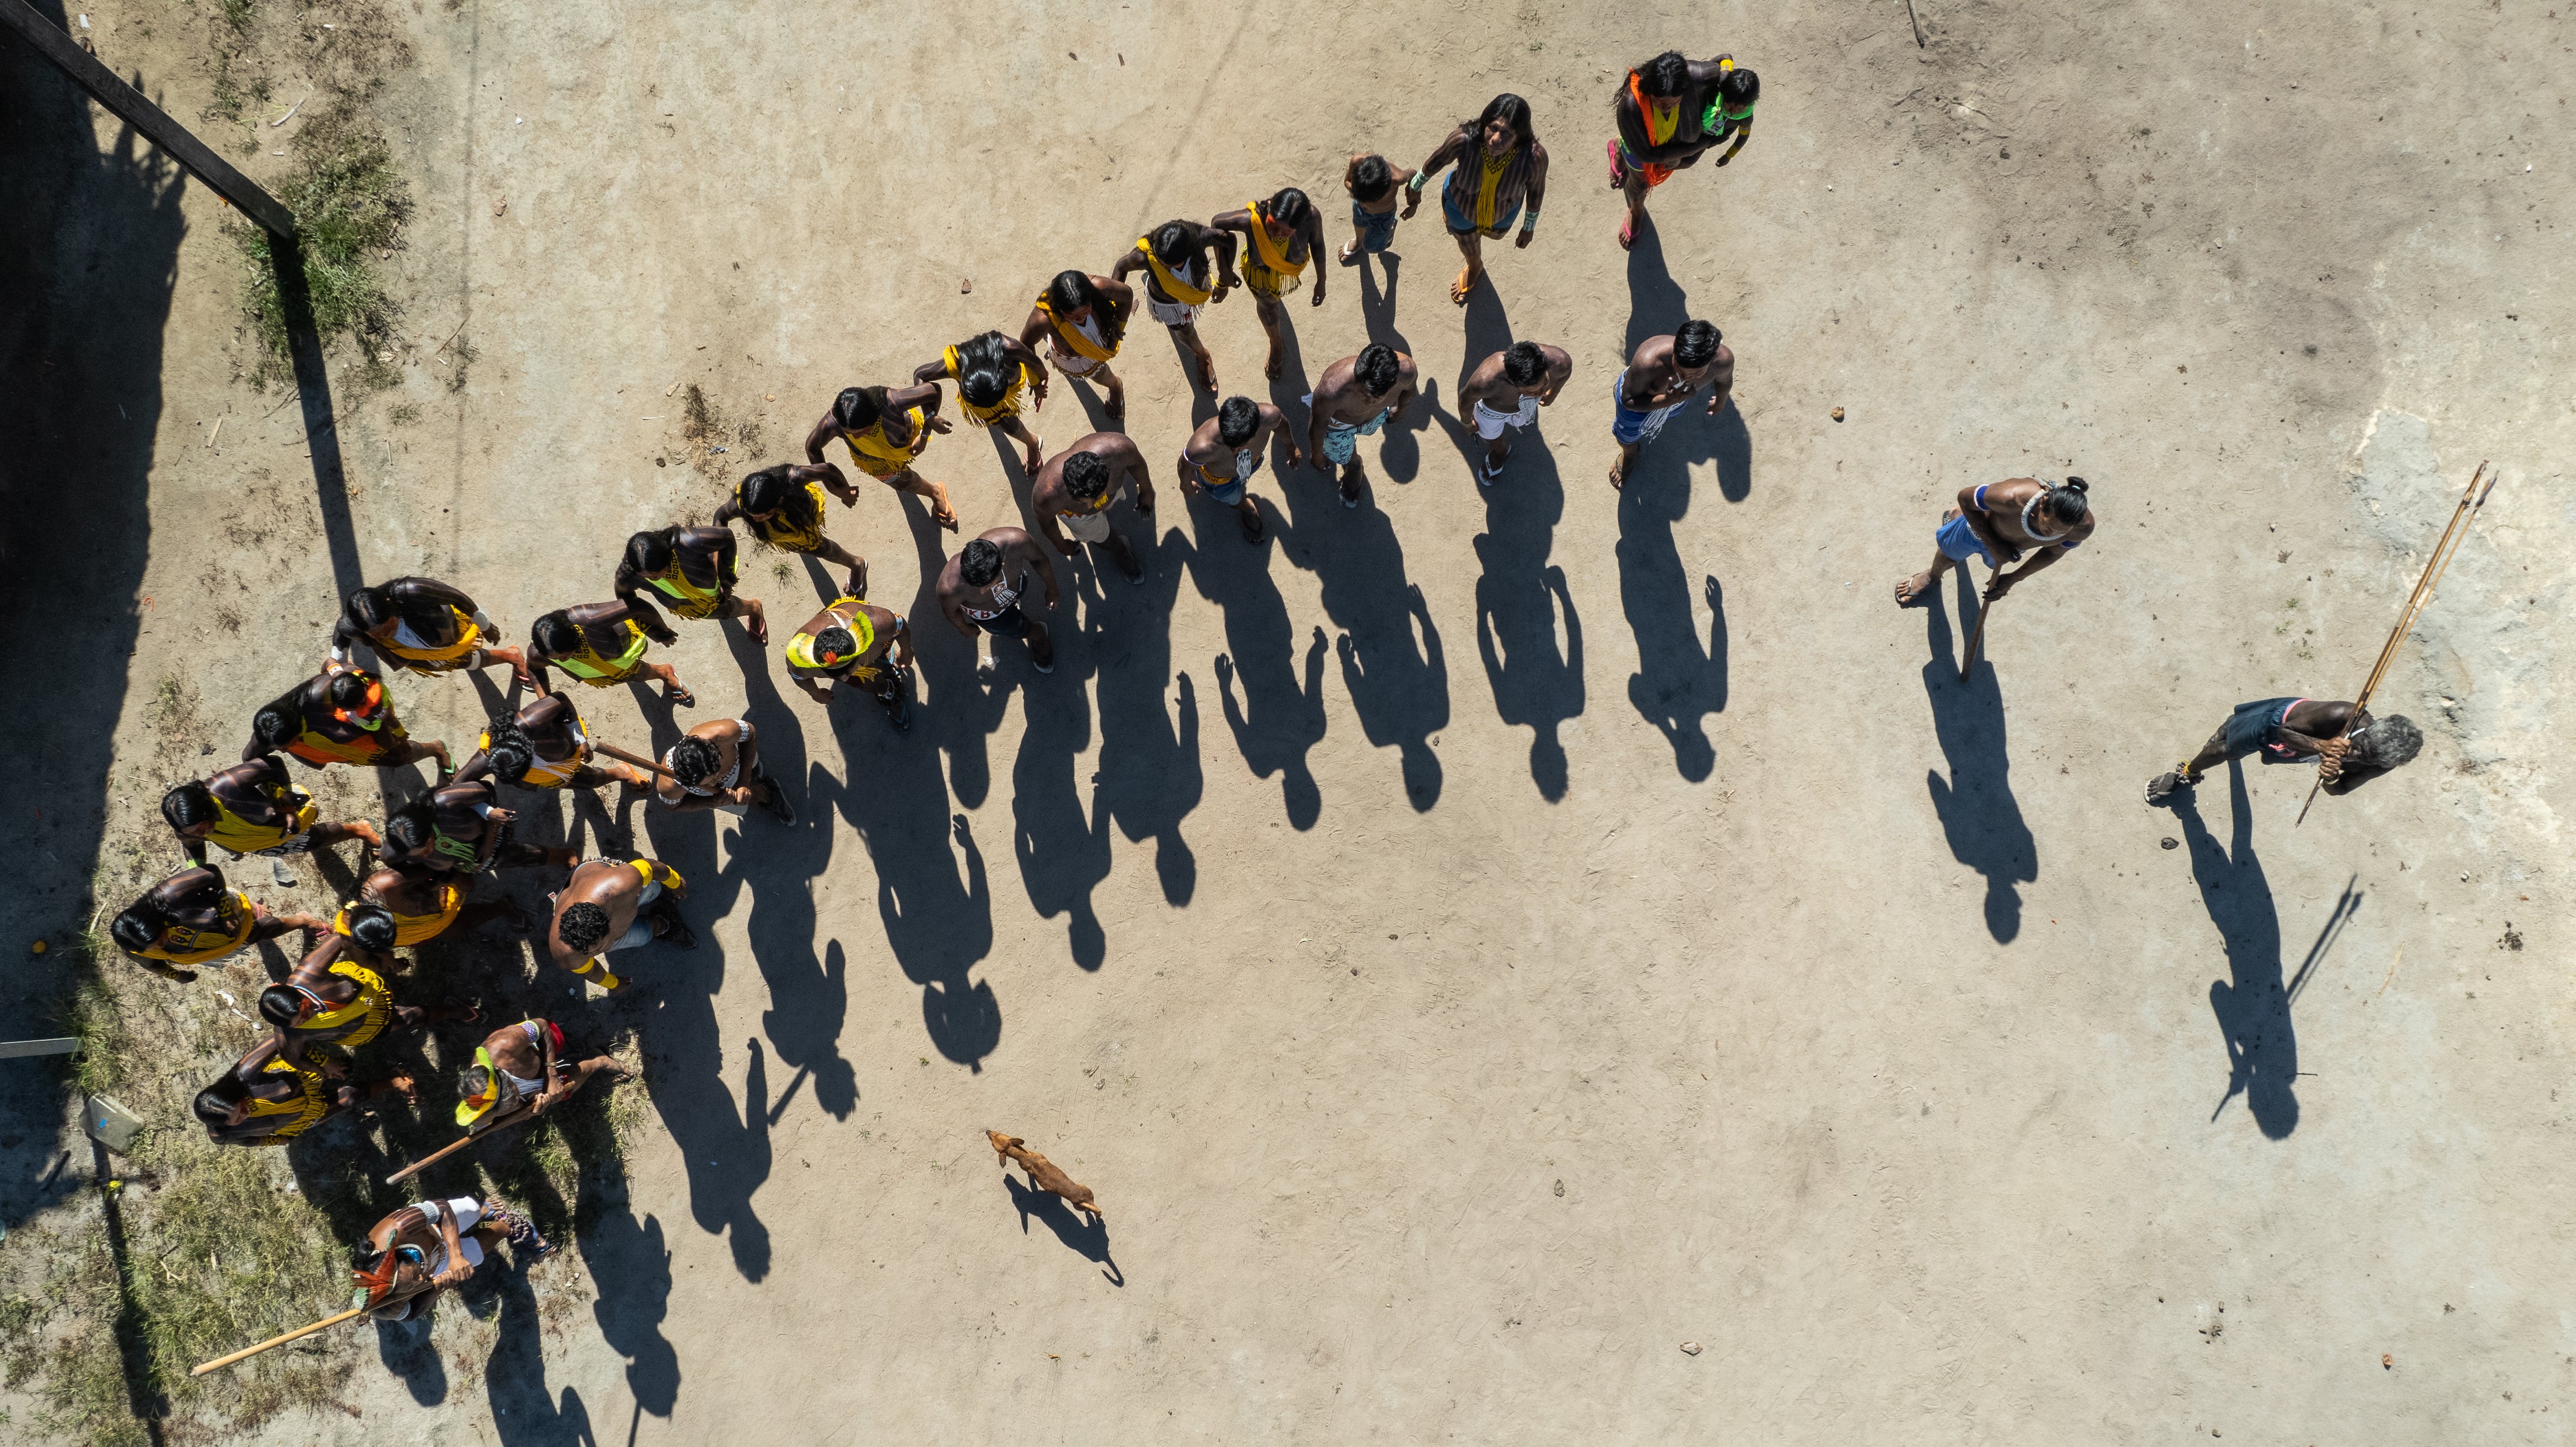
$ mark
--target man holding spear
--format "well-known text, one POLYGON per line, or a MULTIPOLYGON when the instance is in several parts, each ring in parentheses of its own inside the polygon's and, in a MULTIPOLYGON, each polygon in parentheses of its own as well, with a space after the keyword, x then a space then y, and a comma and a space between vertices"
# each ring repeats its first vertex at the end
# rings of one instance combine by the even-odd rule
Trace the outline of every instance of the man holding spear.
POLYGON ((592 1076, 605 1070, 616 1083, 632 1079, 633 1073, 605 1054, 576 1062, 567 1056, 563 1030, 548 1019, 533 1018, 502 1027, 486 1038, 463 1073, 462 1096, 453 1114, 467 1135, 385 1178, 392 1186, 487 1137, 532 1120, 582 1088, 592 1076))
POLYGON ((2402 715, 2375 719, 2353 702, 2283 697, 2240 704, 2197 753, 2148 783, 2145 800, 2151 805, 2167 804, 2178 791, 2197 785, 2204 770, 2217 763, 2261 753, 2266 762, 2289 763, 2317 760, 2324 788, 2338 795, 2415 758, 2424 742, 2417 726, 2402 715))

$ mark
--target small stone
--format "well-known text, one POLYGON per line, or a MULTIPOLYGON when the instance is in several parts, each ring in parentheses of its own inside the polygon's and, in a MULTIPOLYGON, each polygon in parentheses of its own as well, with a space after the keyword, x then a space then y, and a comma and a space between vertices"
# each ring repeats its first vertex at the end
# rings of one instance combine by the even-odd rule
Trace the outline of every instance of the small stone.
POLYGON ((960 287, 960 294, 967 294, 972 292, 972 285, 971 278, 961 278, 960 287))
POLYGON ((37 939, 31 945, 31 952, 38 955, 46 953, 49 947, 48 943, 42 939, 37 939))
POLYGON ((1685 1354, 1695 1356, 1700 1354, 1702 1350, 1700 1344, 1695 1341, 1685 1341, 1680 1344, 1680 1350, 1685 1354))
POLYGON ((1565 1193, 1565 1185, 1562 1179, 1557 1179, 1554 1183, 1553 1191, 1554 1195, 1561 1198, 1565 1193))
POLYGON ((2172 837, 2168 836, 2161 839, 2160 843, 2162 848, 2166 850, 2173 850, 2179 846, 2179 841, 2172 837))
POLYGON ((1842 422, 1845 418, 1845 410, 1841 407, 1837 406, 1832 409, 1830 413, 1831 419, 1837 422, 1842 422))
POLYGON ((508 203, 506 198, 495 199, 492 209, 492 214, 496 217, 503 215, 506 211, 508 203))

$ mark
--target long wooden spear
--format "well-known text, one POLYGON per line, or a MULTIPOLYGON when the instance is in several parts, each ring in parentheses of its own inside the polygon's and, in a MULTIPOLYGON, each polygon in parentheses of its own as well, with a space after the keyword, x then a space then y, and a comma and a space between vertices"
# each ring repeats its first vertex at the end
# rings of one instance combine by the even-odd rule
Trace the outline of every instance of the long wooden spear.
POLYGON ((474 1131, 418 1161, 385 1177, 386 1186, 396 1185, 448 1156, 534 1118, 534 1112, 525 1105, 488 1123, 480 1130, 474 1131))
POLYGON ((357 1306, 243 1349, 195 1366, 189 1374, 193 1377, 201 1377, 277 1347, 421 1294, 416 1291, 387 1301, 357 1306))
MULTIPOLYGON (((2469 526, 2497 480, 2487 475, 2488 463, 2482 459, 2466 488, 2366 681, 2335 738, 2346 739, 2402 647, 2404 641, 2437 591, 2439 580, 2466 537, 2469 526)), ((2318 773, 2293 827, 2301 824, 2322 787, 2324 772, 2322 755, 2318 773)))

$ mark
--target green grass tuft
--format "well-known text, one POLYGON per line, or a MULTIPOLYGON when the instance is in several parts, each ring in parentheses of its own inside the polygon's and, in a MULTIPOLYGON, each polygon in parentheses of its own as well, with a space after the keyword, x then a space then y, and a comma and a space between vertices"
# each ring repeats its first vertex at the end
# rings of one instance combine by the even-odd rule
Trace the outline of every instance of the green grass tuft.
MULTIPOLYGON (((386 141, 334 108, 314 116, 293 138, 295 169, 274 193, 295 215, 314 330, 325 343, 345 335, 365 339, 389 333, 398 310, 374 265, 396 242, 413 204, 386 141)), ((235 231, 249 269, 246 303, 264 352, 264 362, 252 374, 256 384, 284 378, 291 368, 286 318, 275 278, 270 236, 258 227, 243 223, 235 231)))

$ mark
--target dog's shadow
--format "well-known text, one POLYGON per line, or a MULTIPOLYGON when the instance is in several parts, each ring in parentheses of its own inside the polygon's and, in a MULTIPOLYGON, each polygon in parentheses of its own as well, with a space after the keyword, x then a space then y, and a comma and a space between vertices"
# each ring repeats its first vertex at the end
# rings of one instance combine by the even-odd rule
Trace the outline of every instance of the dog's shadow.
POLYGON ((1103 1264, 1105 1280, 1123 1289, 1123 1274, 1111 1258, 1105 1219, 1077 1212, 1056 1195, 1024 1184, 1017 1176, 1004 1175, 1025 1236, 1032 1214, 1048 1224, 1062 1243, 1092 1261, 1103 1264))

